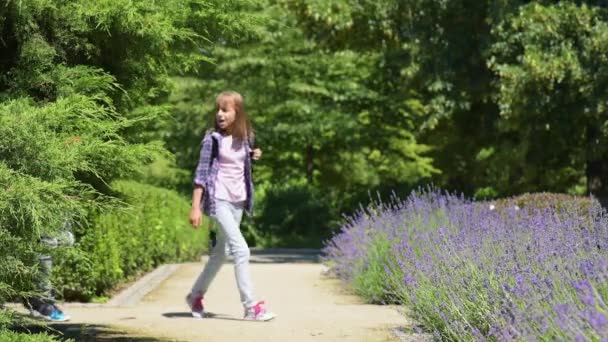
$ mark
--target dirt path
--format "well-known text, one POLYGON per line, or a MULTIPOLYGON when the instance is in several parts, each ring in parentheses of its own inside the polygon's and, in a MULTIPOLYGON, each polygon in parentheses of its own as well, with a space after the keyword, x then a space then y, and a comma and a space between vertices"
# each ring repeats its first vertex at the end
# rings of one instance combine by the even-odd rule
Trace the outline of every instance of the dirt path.
POLYGON ((367 305, 355 296, 345 294, 338 281, 322 276, 323 266, 317 263, 290 262, 292 261, 253 263, 251 271, 258 297, 265 300, 269 306, 280 317, 270 322, 249 322, 241 320, 243 314, 235 282, 232 263, 224 265, 206 296, 205 305, 213 317, 202 319, 190 318, 184 299, 194 279, 202 268, 202 263, 183 264, 170 276, 135 305, 128 307, 81 307, 66 305, 67 310, 73 318, 70 324, 89 324, 115 327, 139 336, 148 336, 170 341, 295 341, 394 341, 393 328, 406 326, 408 322, 394 307, 367 305))

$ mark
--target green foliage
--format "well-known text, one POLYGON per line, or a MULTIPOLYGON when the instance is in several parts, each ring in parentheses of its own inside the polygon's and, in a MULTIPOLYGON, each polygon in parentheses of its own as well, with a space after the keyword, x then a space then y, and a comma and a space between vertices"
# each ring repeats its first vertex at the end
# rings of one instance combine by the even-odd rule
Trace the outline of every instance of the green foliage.
MULTIPOLYGON (((44 326, 40 321, 35 321, 30 318, 27 318, 17 314, 14 310, 0 307, 0 341, 15 342, 50 342, 61 341, 59 339, 45 332, 34 332, 20 328, 20 325, 25 325, 27 324, 36 326, 36 328, 44 326)), ((62 341, 71 342, 71 339, 60 339, 62 341)))
POLYGON ((387 280, 386 265, 390 265, 394 262, 391 251, 391 244, 384 235, 378 234, 367 251, 367 257, 363 259, 356 267, 356 271, 351 284, 356 293, 371 303, 382 304, 392 303, 396 301, 396 288, 393 289, 391 279, 387 280))
POLYGON ((255 217, 249 229, 255 229, 257 234, 249 238, 259 245, 278 247, 321 247, 321 242, 331 236, 327 226, 335 226, 338 222, 331 222, 340 214, 335 211, 336 206, 328 205, 332 199, 328 195, 309 185, 303 184, 273 184, 263 190, 260 200, 260 205, 256 208, 255 217))
MULTIPOLYGON (((602 199, 608 197, 605 109, 605 47, 607 15, 605 2, 591 1, 568 2, 520 1, 503 2, 450 0, 380 1, 358 0, 297 0, 281 2, 296 15, 307 36, 332 51, 354 50, 379 54, 382 63, 375 74, 384 86, 370 88, 378 93, 394 94, 415 99, 422 114, 416 122, 416 140, 432 147, 428 156, 433 159, 432 166, 442 171, 434 176, 435 183, 445 188, 455 189, 484 199, 532 191, 566 192, 580 195, 591 192, 602 199)), ((395 109, 406 108, 403 103, 395 109)))
POLYGON ((160 139, 164 141, 167 148, 175 157, 175 163, 178 168, 185 170, 187 177, 181 179, 179 187, 182 192, 190 197, 192 189, 192 176, 198 161, 202 139, 206 130, 212 126, 215 94, 209 89, 209 82, 192 77, 174 77, 172 81, 172 91, 168 99, 171 106, 171 116, 158 131, 160 139))
POLYGON ((95 214, 91 221, 91 225, 78 232, 79 237, 76 246, 60 256, 54 271, 55 284, 62 284, 58 289, 68 299, 90 300, 97 296, 108 295, 117 285, 167 262, 192 261, 207 248, 207 231, 192 230, 186 219, 191 205, 186 200, 173 191, 129 181, 118 181, 111 184, 117 195, 126 202, 127 206, 95 214))
POLYGON ((3 263, 0 269, 0 302, 32 290, 31 279, 36 275, 35 254, 42 248, 38 243, 41 235, 54 232, 61 227, 66 218, 80 223, 89 211, 106 205, 106 197, 100 193, 113 178, 133 174, 137 166, 147 160, 156 147, 152 145, 127 145, 117 132, 129 122, 115 118, 108 107, 97 105, 93 99, 82 95, 72 95, 41 106, 25 99, 6 101, 0 105, 0 153, 2 157, 0 164, 0 182, 2 189, 0 196, 0 232, 2 244, 3 263))
POLYGON ((605 86, 608 80, 604 61, 608 59, 608 26, 606 9, 564 2, 553 5, 530 4, 524 7, 512 18, 496 28, 497 40, 492 49, 493 55, 489 64, 499 77, 497 101, 500 107, 501 120, 499 128, 504 134, 517 135, 520 139, 510 145, 510 150, 518 151, 504 161, 512 168, 520 171, 509 176, 510 184, 517 178, 516 192, 541 189, 562 191, 582 182, 589 191, 603 198, 608 194, 606 186, 606 161, 608 157, 606 123, 606 101, 605 86))
POLYGON ((410 131, 411 122, 409 109, 398 111, 386 111, 385 103, 400 102, 385 96, 374 89, 375 66, 382 62, 379 55, 373 52, 359 53, 351 50, 328 51, 306 37, 296 25, 296 18, 277 6, 271 6, 264 12, 272 18, 264 29, 261 41, 238 49, 224 49, 216 52, 219 57, 218 72, 239 88, 251 99, 249 104, 258 111, 253 113, 257 125, 260 144, 266 148, 266 164, 282 171, 271 175, 274 183, 282 178, 294 181, 305 179, 309 184, 329 191, 357 192, 361 187, 376 186, 382 181, 415 182, 431 175, 435 170, 423 156, 427 149, 418 143, 410 131), (346 167, 350 170, 348 175, 342 170, 346 167))
POLYGON ((93 98, 81 95, 72 95, 45 106, 39 107, 24 99, 6 102, 0 106, 2 135, 4 140, 0 147, 5 165, 19 172, 50 181, 65 179, 73 181, 84 180, 99 188, 103 188, 103 184, 112 179, 133 174, 139 165, 150 160, 152 152, 160 151, 157 145, 127 144, 119 133, 121 129, 131 124, 131 121, 116 118, 113 111, 107 107, 99 106, 93 98))
MULTIPOLYGON (((270 232, 276 235, 269 240, 282 243, 299 240, 294 236, 284 236, 297 232, 303 236, 316 237, 317 245, 337 224, 340 212, 350 212, 358 206, 354 199, 366 198, 368 191, 387 185, 413 185, 432 176, 437 170, 427 156, 430 147, 418 142, 413 131, 421 107, 415 96, 383 92, 384 79, 378 79, 379 66, 385 63, 382 55, 372 51, 359 52, 354 50, 332 51, 307 37, 303 29, 297 25, 296 17, 279 4, 268 2, 267 6, 252 9, 253 15, 263 18, 255 30, 257 34, 253 39, 241 41, 237 44, 218 45, 212 51, 218 63, 200 76, 204 79, 176 78, 176 87, 171 99, 174 106, 172 113, 176 120, 165 140, 177 156, 178 166, 193 171, 198 155, 199 143, 205 130, 210 127, 215 94, 228 87, 243 93, 256 130, 256 142, 265 151, 262 160, 255 165, 255 178, 258 188, 279 189, 281 184, 289 184, 281 198, 299 198, 304 182, 311 193, 299 204, 294 204, 291 209, 297 212, 317 212, 321 198, 326 208, 320 213, 332 213, 324 223, 295 219, 279 230, 275 227, 281 220, 273 219, 288 209, 283 205, 271 214, 272 206, 264 203, 276 197, 259 195, 256 202, 266 209, 256 211, 252 228, 258 237, 270 232), (311 206, 303 210, 303 202, 311 206)), ((285 217, 298 216, 290 212, 285 217)))
MULTIPOLYGON (((109 185, 114 179, 144 178, 153 184, 174 185, 182 175, 177 171, 170 177, 160 175, 159 169, 172 170, 172 157, 155 140, 159 136, 152 131, 169 117, 165 101, 169 88, 169 75, 191 73, 212 60, 204 49, 212 44, 212 39, 224 41, 254 34, 248 30, 256 19, 250 16, 229 16, 257 2, 177 0, 159 2, 122 0, 112 1, 8 0, 0 8, 0 214, 0 301, 32 293, 32 280, 36 275, 36 255, 42 248, 38 242, 41 235, 58 230, 67 219, 73 222, 82 239, 78 244, 109 258, 110 264, 103 270, 78 248, 67 249, 64 263, 74 270, 64 286, 86 298, 108 290, 107 286, 116 283, 115 244, 107 242, 100 231, 114 232, 103 219, 110 209, 116 215, 115 194, 109 185), (85 276, 96 272, 109 276, 106 280, 85 276), (147 167, 153 160, 158 164, 147 167)), ((145 268, 171 258, 183 259, 191 257, 193 252, 180 233, 165 230, 165 225, 177 225, 176 213, 186 217, 175 194, 158 194, 151 190, 132 191, 142 199, 147 192, 153 193, 148 201, 160 208, 174 208, 174 212, 164 218, 146 216, 141 219, 148 232, 146 242, 152 244, 153 255, 140 264, 145 268), (173 199, 171 206, 153 197, 173 199), (176 239, 171 246, 166 240, 176 239)), ((132 220, 131 216, 124 214, 121 219, 132 220)))
POLYGON ((28 94, 53 100, 56 81, 52 76, 57 66, 63 64, 68 66, 87 65, 100 68, 114 76, 124 91, 112 93, 120 108, 134 108, 145 103, 166 91, 166 81, 169 74, 194 70, 203 62, 209 61, 210 57, 198 49, 211 43, 210 39, 229 38, 246 33, 254 17, 227 15, 256 2, 250 1, 236 3, 232 1, 175 0, 159 2, 121 0, 117 1, 97 1, 93 3, 86 1, 29 1, 9 1, 2 10, 5 39, 2 51, 8 57, 1 60, 2 70, 8 70, 10 78, 6 77, 0 89, 8 87, 12 93, 28 94))
POLYGON ((35 262, 36 252, 41 247, 30 241, 37 241, 42 232, 51 232, 53 227, 52 223, 57 221, 67 208, 79 206, 77 202, 70 198, 71 189, 65 184, 61 184, 44 182, 32 177, 22 177, 0 164, 0 176, 1 184, 6 185, 0 193, 0 247, 0 257, 3 261, 0 265, 0 301, 4 302, 9 298, 22 295, 31 290, 32 279, 36 274, 35 262))
POLYGON ((181 169, 176 166, 175 159, 173 155, 167 153, 163 153, 156 156, 152 162, 141 169, 141 177, 137 179, 139 182, 156 186, 162 188, 184 190, 187 185, 187 191, 184 193, 189 196, 191 193, 191 172, 181 169))
MULTIPOLYGON (((0 329, 0 341, 7 342, 51 342, 60 341, 51 335, 44 333, 33 334, 25 333, 12 332, 12 331, 0 329)), ((70 339, 66 341, 71 341, 70 339)))
MULTIPOLYGON (((606 112, 607 9, 603 2, 416 0, 245 0, 96 1, 10 0, 0 10, 0 245, 0 301, 30 291, 38 236, 57 229, 68 215, 75 220, 82 244, 65 252, 64 266, 83 276, 84 290, 78 289, 75 278, 66 280, 65 295, 86 298, 102 295, 136 269, 152 267, 154 260, 128 260, 106 236, 116 236, 122 220, 133 221, 133 209, 118 209, 109 198, 116 195, 109 185, 116 179, 131 179, 191 195, 191 179, 204 131, 211 126, 215 94, 227 88, 243 93, 265 156, 254 165, 257 194, 254 219, 246 224, 248 239, 260 245, 316 245, 338 226, 340 214, 352 212, 372 194, 404 193, 426 181, 485 200, 528 192, 549 191, 608 198, 608 134, 606 112), (84 250, 106 256, 104 265, 84 254, 84 250)), ((160 258, 179 257, 159 247, 160 258)), ((143 219, 146 227, 158 227, 153 218, 143 219)), ((167 235, 149 232, 151 236, 166 242, 167 235)))

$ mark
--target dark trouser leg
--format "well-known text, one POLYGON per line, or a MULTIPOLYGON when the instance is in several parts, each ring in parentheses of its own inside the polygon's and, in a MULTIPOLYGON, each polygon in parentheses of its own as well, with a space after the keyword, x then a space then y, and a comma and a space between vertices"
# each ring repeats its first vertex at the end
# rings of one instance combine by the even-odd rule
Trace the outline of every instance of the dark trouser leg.
POLYGON ((52 257, 48 255, 39 256, 39 262, 40 272, 36 281, 36 288, 41 295, 27 298, 24 300, 26 308, 35 310, 44 315, 50 315, 53 309, 53 305, 55 301, 51 280, 52 264, 52 257))
MULTIPOLYGON (((56 308, 53 288, 51 280, 52 270, 52 257, 49 255, 41 255, 39 258, 39 272, 38 277, 36 280, 36 290, 40 293, 37 296, 24 299, 24 305, 29 309, 33 309, 44 315, 49 315, 56 308)), ((72 246, 74 243, 74 236, 71 231, 71 225, 69 221, 65 221, 65 230, 61 232, 55 237, 46 235, 42 237, 40 242, 48 248, 55 248, 59 246, 72 246)))
POLYGON ((48 255, 44 255, 39 258, 40 264, 40 276, 38 280, 37 286, 42 295, 42 297, 49 301, 54 302, 53 289, 51 281, 52 267, 52 257, 48 255))

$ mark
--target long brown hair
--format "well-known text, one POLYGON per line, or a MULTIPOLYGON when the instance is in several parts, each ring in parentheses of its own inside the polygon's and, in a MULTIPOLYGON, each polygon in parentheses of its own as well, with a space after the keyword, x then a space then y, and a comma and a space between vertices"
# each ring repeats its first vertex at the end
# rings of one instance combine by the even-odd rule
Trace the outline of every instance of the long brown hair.
MULTIPOLYGON (((216 96, 216 111, 218 111, 222 102, 227 100, 233 103, 235 111, 235 120, 231 132, 233 137, 244 140, 252 139, 254 134, 252 126, 245 110, 244 101, 242 95, 234 91, 224 91, 216 96)), ((218 125, 214 114, 215 131, 221 131, 218 125)))

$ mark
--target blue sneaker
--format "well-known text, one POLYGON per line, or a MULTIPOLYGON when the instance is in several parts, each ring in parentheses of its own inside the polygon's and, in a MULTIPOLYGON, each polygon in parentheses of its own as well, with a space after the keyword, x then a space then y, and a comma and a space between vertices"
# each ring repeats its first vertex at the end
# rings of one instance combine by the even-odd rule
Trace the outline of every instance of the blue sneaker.
POLYGON ((33 317, 41 318, 48 321, 53 322, 64 322, 69 320, 70 316, 67 315, 55 305, 51 304, 43 306, 37 310, 35 309, 30 309, 30 312, 33 317))
POLYGON ((53 322, 64 322, 69 320, 70 316, 67 315, 58 308, 55 305, 54 309, 50 315, 45 317, 45 319, 46 319, 53 322))

